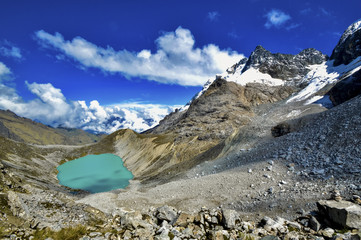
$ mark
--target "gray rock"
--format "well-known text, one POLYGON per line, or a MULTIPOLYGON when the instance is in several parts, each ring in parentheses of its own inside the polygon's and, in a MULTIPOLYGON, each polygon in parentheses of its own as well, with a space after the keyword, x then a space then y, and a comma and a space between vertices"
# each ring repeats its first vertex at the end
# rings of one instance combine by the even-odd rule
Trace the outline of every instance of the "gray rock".
POLYGON ((311 218, 309 220, 309 226, 312 230, 316 231, 316 232, 320 230, 321 226, 321 225, 315 217, 311 216, 311 218))
POLYGON ((216 224, 218 224, 218 220, 217 217, 213 216, 212 218, 211 216, 211 223, 216 224))
POLYGON ((288 227, 289 227, 298 231, 300 231, 302 228, 300 224, 296 222, 287 222, 288 227))
POLYGON ((319 232, 323 235, 322 236, 329 238, 332 238, 333 234, 334 236, 335 231, 331 228, 327 228, 322 230, 319 232))
POLYGON ((155 239, 162 240, 170 240, 169 234, 169 230, 167 229, 163 229, 163 230, 160 235, 156 236, 155 235, 155 239))
POLYGON ((157 218, 161 220, 165 220, 171 223, 172 223, 176 220, 178 215, 176 209, 172 207, 166 205, 157 209, 157 218))
POLYGON ((134 212, 130 212, 126 213, 122 216, 120 222, 121 220, 121 226, 126 228, 128 229, 132 228, 136 229, 140 224, 141 226, 142 219, 142 215, 140 212, 136 211, 134 212))
POLYGON ((174 224, 176 226, 185 227, 189 224, 194 222, 195 218, 194 216, 186 213, 181 213, 178 217, 174 224))
POLYGON ((12 213, 16 216, 26 219, 28 219, 32 220, 32 218, 28 207, 21 198, 18 194, 12 191, 9 191, 7 195, 9 200, 8 203, 10 204, 12 213))
POLYGON ((321 214, 328 218, 331 222, 338 226, 352 228, 361 228, 361 206, 347 201, 322 200, 317 202, 317 206, 321 214))
POLYGON ((216 231, 212 231, 210 232, 211 238, 212 239, 218 240, 229 239, 229 233, 227 231, 223 230, 220 230, 216 231))
POLYGON ((89 237, 93 238, 96 237, 97 237, 102 235, 102 233, 98 232, 91 232, 90 234, 89 232, 89 237))
POLYGON ((260 239, 261 240, 280 240, 280 238, 276 236, 270 235, 266 236, 265 236, 260 239))
POLYGON ((128 240, 133 239, 133 237, 131 231, 127 230, 126 230, 123 235, 124 236, 122 236, 124 240, 128 240))
MULTIPOLYGON (((91 240, 93 239, 87 236, 85 236, 79 239, 80 240, 91 240)), ((49 239, 49 238, 45 240, 53 240, 51 238, 49 239)))
POLYGON ((154 234, 154 232, 149 229, 145 228, 137 228, 134 233, 134 235, 140 238, 141 239, 151 239, 151 236, 155 235, 154 234))
POLYGON ((235 228, 237 221, 239 221, 239 213, 234 210, 226 209, 222 209, 223 219, 223 223, 226 228, 229 229, 235 228))
POLYGON ((262 224, 264 229, 270 232, 271 231, 285 232, 286 230, 285 224, 286 220, 282 218, 278 217, 274 220, 271 218, 266 216, 261 220, 261 224, 262 224))
MULTIPOLYGON (((293 231, 288 233, 282 238, 285 240, 298 240, 302 239, 302 236, 299 236, 301 235, 297 232, 293 231)), ((318 240, 320 240, 319 238, 318 240)))

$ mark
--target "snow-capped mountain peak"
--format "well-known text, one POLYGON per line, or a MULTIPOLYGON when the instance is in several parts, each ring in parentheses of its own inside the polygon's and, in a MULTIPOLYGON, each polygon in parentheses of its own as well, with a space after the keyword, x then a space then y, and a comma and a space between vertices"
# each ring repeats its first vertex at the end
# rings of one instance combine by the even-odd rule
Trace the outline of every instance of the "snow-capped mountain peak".
POLYGON ((306 49, 295 55, 288 54, 272 53, 261 46, 257 46, 250 56, 249 58, 243 58, 237 63, 228 68, 224 73, 216 76, 213 80, 209 79, 200 92, 185 106, 181 109, 182 111, 187 110, 192 101, 199 98, 202 94, 206 92, 211 84, 217 79, 221 78, 229 82, 234 82, 241 86, 245 86, 248 84, 260 84, 272 87, 281 86, 292 86, 296 87, 305 81, 304 76, 312 70, 309 66, 325 63, 328 57, 320 52, 312 48, 306 49))
POLYGON ((339 44, 342 44, 348 37, 352 35, 356 32, 361 29, 361 19, 359 19, 359 20, 350 25, 344 32, 340 39, 340 40, 339 44))
POLYGON ((361 55, 361 19, 350 25, 347 29, 343 34, 340 40, 334 49, 332 54, 330 58, 331 60, 335 60, 333 64, 337 66, 342 64, 347 65, 357 58, 357 57, 361 55))
POLYGON ((240 61, 230 67, 223 73, 218 75, 213 79, 208 79, 206 83, 203 86, 202 90, 195 95, 186 105, 179 109, 181 111, 186 111, 189 107, 193 100, 197 99, 206 92, 213 82, 218 79, 221 78, 225 79, 229 81, 232 81, 237 82, 231 79, 236 79, 241 73, 241 72, 245 65, 248 59, 249 58, 242 58, 240 61))
POLYGON ((361 56, 346 65, 342 64, 334 67, 334 59, 317 65, 310 65, 310 72, 304 77, 304 81, 309 84, 302 90, 288 100, 287 102, 300 101, 310 99, 305 103, 308 104, 315 102, 324 96, 315 96, 316 93, 326 86, 347 78, 353 74, 361 69, 361 56))
MULTIPOLYGON (((315 49, 311 48, 306 49, 295 55, 276 53, 272 53, 261 46, 257 46, 248 58, 243 58, 237 63, 228 68, 224 73, 216 76, 213 80, 209 79, 200 92, 184 107, 180 110, 187 110, 193 101, 203 95, 217 79, 222 79, 227 81, 236 83, 241 86, 246 87, 250 84, 260 84, 272 88, 290 87, 293 94, 288 100, 287 103, 302 101, 306 104, 313 103, 325 97, 325 88, 351 76, 358 71, 361 71, 361 19, 349 26, 343 34, 340 40, 334 50, 330 58, 319 51, 315 49)), ((329 99, 327 104, 332 105, 329 99)))

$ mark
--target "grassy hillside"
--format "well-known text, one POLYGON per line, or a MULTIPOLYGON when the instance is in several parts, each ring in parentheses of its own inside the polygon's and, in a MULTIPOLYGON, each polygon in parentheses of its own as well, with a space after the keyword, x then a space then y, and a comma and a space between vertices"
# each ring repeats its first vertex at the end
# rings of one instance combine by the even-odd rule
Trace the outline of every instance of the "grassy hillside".
POLYGON ((98 135, 92 134, 79 129, 57 128, 53 128, 26 118, 19 117, 14 113, 10 111, 6 111, 0 110, 0 136, 14 140, 28 143, 44 145, 62 144, 71 145, 77 145, 82 144, 93 143, 98 141, 103 137, 98 135))

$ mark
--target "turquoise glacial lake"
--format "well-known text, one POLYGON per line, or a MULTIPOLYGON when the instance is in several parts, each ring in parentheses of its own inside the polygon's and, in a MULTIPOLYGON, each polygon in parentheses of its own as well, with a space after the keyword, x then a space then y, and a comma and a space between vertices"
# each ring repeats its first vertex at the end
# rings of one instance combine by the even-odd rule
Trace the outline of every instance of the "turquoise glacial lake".
POLYGON ((115 189, 124 188, 129 185, 129 180, 133 178, 133 174, 124 166, 121 158, 112 154, 103 154, 99 155, 90 155, 67 162, 57 167, 58 173, 57 177, 61 185, 76 189, 81 189, 93 193, 110 191, 115 189))

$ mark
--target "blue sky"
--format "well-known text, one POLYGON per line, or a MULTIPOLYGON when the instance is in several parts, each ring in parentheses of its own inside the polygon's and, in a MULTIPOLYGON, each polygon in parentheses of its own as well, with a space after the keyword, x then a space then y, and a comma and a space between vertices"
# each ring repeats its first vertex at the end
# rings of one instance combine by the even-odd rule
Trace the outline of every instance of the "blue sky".
POLYGON ((149 1, 145 0, 119 1, 26 1, 2 0, 0 10, 0 97, 0 108, 12 110, 21 115, 55 126, 81 127, 85 129, 110 132, 121 127, 129 127, 139 131, 154 124, 175 107, 185 104, 198 92, 206 81, 236 62, 243 56, 248 56, 258 44, 273 52, 289 53, 295 54, 306 48, 312 47, 329 55, 345 29, 353 22, 360 18, 361 1, 353 0, 345 2, 324 0, 318 1, 255 0, 191 1, 149 1))

